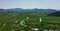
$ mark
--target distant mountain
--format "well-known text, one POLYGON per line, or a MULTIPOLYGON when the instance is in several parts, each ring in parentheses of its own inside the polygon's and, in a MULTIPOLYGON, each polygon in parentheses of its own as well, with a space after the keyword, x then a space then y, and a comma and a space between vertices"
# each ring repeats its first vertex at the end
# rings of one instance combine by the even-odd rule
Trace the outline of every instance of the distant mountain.
POLYGON ((5 9, 0 9, 0 12, 5 12, 5 9))
POLYGON ((52 9, 47 9, 47 13, 49 14, 50 13, 56 12, 58 10, 52 9))
POLYGON ((0 9, 0 12, 4 11, 7 12, 31 12, 36 13, 45 12, 49 14, 49 13, 56 12, 58 10, 50 9, 36 9, 38 8, 32 9, 25 9, 19 8, 16 8, 12 9, 0 9))

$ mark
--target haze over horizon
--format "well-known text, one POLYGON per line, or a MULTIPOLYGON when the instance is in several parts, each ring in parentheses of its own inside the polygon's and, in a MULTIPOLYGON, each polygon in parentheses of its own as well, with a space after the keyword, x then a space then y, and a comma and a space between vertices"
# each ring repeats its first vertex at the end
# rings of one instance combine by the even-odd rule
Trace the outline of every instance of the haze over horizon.
POLYGON ((60 9, 60 0, 0 0, 0 8, 5 8, 5 9, 9 8, 7 9, 12 8, 24 8, 28 9, 37 8, 50 9, 60 9))

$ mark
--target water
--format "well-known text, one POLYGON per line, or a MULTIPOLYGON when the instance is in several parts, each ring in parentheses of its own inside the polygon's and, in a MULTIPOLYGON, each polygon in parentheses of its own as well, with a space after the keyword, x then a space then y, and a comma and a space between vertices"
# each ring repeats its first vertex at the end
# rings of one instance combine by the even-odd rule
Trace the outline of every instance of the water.
MULTIPOLYGON (((42 30, 45 31, 49 31, 47 30, 42 30)), ((53 30, 48 30, 51 31, 55 31, 53 30)))
MULTIPOLYGON (((27 27, 27 25, 23 24, 24 20, 23 19, 20 23, 20 25, 24 26, 22 27, 27 27)), ((43 29, 43 31, 49 31, 47 30, 49 29, 43 29)), ((40 23, 42 21, 40 17, 40 23)), ((56 31, 54 30, 49 30, 50 31, 56 31)), ((29 17, 26 18, 29 19, 29 17)), ((60 30, 56 30, 58 31, 60 31, 60 30)))
MULTIPOLYGON (((48 31, 47 29, 43 29, 43 31, 48 31)), ((55 30, 48 30, 50 31, 55 31, 55 30)), ((60 31, 60 30, 56 30, 58 31, 60 31)))
POLYGON ((20 25, 25 26, 23 27, 27 27, 24 23, 23 25, 24 20, 23 19, 20 23, 20 25))
MULTIPOLYGON (((25 26, 23 27, 27 27, 28 26, 24 24, 23 25, 24 21, 23 19, 20 23, 20 25, 25 26)), ((28 17, 25 19, 28 20, 30 18, 28 17)))

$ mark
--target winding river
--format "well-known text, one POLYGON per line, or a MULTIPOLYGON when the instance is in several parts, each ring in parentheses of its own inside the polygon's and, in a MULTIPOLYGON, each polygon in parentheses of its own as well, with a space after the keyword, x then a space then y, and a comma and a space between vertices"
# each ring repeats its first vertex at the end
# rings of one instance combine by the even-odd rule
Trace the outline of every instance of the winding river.
MULTIPOLYGON (((24 27, 26 27, 28 26, 24 24, 23 25, 24 21, 23 19, 21 22, 20 20, 20 25, 24 27)), ((47 29, 43 29, 43 31, 48 31, 47 29)), ((40 17, 40 22, 42 22, 42 19, 40 17)), ((28 20, 30 18, 28 17, 25 19, 28 20)), ((48 30, 50 31, 55 31, 55 30, 48 30)), ((56 30, 58 31, 60 31, 60 30, 56 30)))

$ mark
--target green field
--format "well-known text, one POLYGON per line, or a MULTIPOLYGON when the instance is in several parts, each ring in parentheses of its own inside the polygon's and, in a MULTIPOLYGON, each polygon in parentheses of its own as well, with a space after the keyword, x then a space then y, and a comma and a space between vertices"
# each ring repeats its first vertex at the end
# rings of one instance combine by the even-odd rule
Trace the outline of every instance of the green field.
POLYGON ((24 24, 28 25, 29 27, 36 27, 40 29, 42 29, 42 28, 47 28, 47 29, 55 29, 56 28, 56 29, 60 29, 60 17, 48 16, 46 13, 29 13, 27 12, 27 13, 26 12, 23 12, 23 13, 0 13, 0 31, 14 31, 15 30, 15 31, 30 31, 31 30, 20 25, 19 23, 21 20, 25 20, 24 24), (39 22, 39 18, 42 18, 42 22, 41 23, 39 22), (29 17, 29 19, 27 21, 25 20, 26 19, 26 17, 29 17), (17 23, 15 21, 18 21, 17 23), (55 25, 56 27, 54 27, 55 25), (4 24, 6 24, 4 25, 4 24), (57 26, 56 26, 57 25, 57 26), (56 28, 57 27, 57 28, 56 28))

